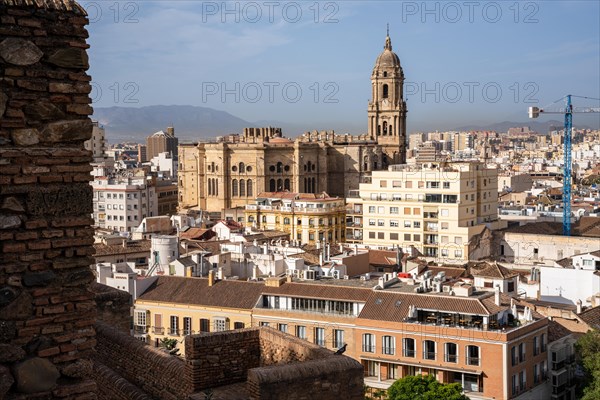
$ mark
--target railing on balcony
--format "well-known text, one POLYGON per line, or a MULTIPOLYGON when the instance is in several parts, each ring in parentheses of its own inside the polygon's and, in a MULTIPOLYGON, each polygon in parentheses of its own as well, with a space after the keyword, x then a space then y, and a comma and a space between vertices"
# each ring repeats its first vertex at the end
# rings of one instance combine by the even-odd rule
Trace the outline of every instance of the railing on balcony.
POLYGON ((405 348, 403 352, 404 357, 409 357, 414 358, 416 354, 416 351, 413 349, 407 349, 405 348))
POLYGON ((164 335, 164 332, 166 330, 162 327, 153 327, 153 333, 159 335, 164 335))
POLYGON ((148 327, 146 326, 134 325, 134 334, 147 334, 148 332, 148 327))
POLYGON ((423 358, 427 360, 435 360, 436 356, 436 353, 431 351, 424 351, 423 354, 423 358))
POLYGON ((362 349, 363 352, 374 353, 375 351, 375 346, 373 345, 363 344, 362 349))
POLYGON ((395 347, 389 347, 385 346, 382 348, 383 354, 390 355, 394 355, 395 353, 395 347))
POLYGON ((446 362, 455 363, 456 363, 458 358, 457 354, 446 354, 445 359, 446 362))
POLYGON ((480 365, 480 358, 478 357, 467 357, 466 361, 467 365, 477 366, 480 365))

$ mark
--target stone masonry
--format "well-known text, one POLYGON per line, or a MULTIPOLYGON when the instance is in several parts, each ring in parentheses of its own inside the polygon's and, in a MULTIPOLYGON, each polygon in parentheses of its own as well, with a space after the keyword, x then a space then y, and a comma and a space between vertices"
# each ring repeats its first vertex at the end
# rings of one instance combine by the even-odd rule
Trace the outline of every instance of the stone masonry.
POLYGON ((91 228, 92 189, 89 184, 91 152, 84 150, 83 142, 91 136, 90 78, 86 73, 88 63, 85 25, 88 21, 85 11, 72 0, 0 0, 0 398, 13 399, 31 398, 95 399, 96 383, 88 377, 92 367, 89 357, 95 344, 95 302, 87 286, 94 278, 89 266, 93 261, 93 232, 91 228))

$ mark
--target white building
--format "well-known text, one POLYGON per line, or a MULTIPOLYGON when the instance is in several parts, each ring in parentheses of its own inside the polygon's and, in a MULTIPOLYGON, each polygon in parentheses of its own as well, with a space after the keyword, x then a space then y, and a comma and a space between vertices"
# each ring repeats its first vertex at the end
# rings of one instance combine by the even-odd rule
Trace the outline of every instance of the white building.
POLYGON ((177 175, 177 163, 169 152, 162 152, 157 155, 150 160, 151 168, 151 172, 162 172, 164 177, 168 177, 172 179, 176 179, 177 175))
POLYGON ((552 267, 544 266, 540 267, 540 287, 541 299, 550 301, 571 303, 575 305, 580 301, 583 306, 593 306, 596 304, 593 297, 600 296, 600 250, 588 253, 582 254, 556 261, 552 267))
POLYGON ((156 276, 152 277, 143 276, 146 270, 137 269, 135 262, 125 262, 121 263, 100 263, 96 264, 96 270, 97 282, 129 293, 132 297, 133 302, 158 278, 156 276))
POLYGON ((158 215, 158 201, 154 187, 150 185, 145 177, 118 178, 96 177, 92 183, 93 191, 93 218, 97 227, 122 232, 130 232, 139 226, 142 220, 147 217, 158 215))
POLYGON ((99 162, 106 158, 107 155, 106 152, 105 129, 96 121, 92 121, 93 125, 92 135, 90 139, 84 142, 85 149, 91 151, 94 162, 99 162))

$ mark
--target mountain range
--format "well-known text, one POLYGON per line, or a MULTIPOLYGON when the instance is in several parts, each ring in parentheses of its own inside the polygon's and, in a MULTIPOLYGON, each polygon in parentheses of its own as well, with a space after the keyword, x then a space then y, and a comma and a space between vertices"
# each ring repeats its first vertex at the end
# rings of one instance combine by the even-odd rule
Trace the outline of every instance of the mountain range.
MULTIPOLYGON (((274 121, 264 120, 252 122, 237 117, 227 112, 205 107, 185 105, 157 105, 136 108, 132 107, 95 107, 92 118, 96 120, 105 127, 107 138, 111 143, 115 143, 127 141, 144 142, 146 137, 169 126, 174 126, 176 134, 182 141, 196 140, 234 133, 241 133, 244 127, 253 127, 274 126, 281 127, 287 136, 293 137, 305 131, 314 129, 313 127, 281 121, 274 121)), ((527 126, 534 131, 545 133, 552 129, 561 129, 563 122, 554 120, 547 121, 533 121, 521 122, 507 121, 486 125, 467 125, 460 127, 446 129, 459 131, 486 130, 500 132, 506 132, 509 128, 527 126)), ((576 128, 590 128, 578 124, 576 128)), ((323 129, 332 129, 325 126, 323 129)))

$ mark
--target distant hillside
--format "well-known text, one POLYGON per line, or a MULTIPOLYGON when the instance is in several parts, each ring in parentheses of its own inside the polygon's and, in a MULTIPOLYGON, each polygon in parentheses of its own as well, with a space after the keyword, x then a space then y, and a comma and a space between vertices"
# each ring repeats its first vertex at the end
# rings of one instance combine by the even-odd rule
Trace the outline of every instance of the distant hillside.
POLYGON ((232 133, 240 133, 244 127, 251 127, 256 125, 225 112, 205 107, 178 105, 166 106, 158 105, 138 108, 124 107, 94 108, 93 119, 98 120, 106 129, 109 142, 118 142, 127 140, 143 142, 146 136, 172 125, 175 127, 176 135, 182 140, 192 140, 232 133))

